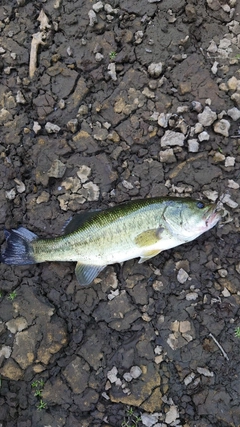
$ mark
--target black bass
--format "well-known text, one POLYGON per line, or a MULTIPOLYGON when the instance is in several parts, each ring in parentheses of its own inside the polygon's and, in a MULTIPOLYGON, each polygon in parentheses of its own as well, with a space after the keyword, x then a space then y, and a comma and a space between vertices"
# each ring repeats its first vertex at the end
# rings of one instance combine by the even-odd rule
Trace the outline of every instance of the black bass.
POLYGON ((64 229, 64 235, 54 238, 42 239, 30 231, 22 227, 5 232, 7 247, 1 256, 0 261, 6 264, 18 265, 31 264, 49 261, 76 261, 76 276, 79 283, 84 286, 89 285, 107 265, 121 262, 139 257, 141 263, 155 256, 163 251, 193 240, 203 233, 212 228, 220 219, 220 215, 216 210, 216 205, 205 203, 201 201, 184 198, 163 197, 141 200, 136 200, 100 211, 83 212, 74 216, 64 229))

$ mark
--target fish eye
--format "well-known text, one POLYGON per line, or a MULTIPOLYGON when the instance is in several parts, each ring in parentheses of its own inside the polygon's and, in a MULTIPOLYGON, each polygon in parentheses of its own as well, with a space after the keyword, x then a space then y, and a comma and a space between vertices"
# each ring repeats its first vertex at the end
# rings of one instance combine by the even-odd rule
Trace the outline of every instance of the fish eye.
POLYGON ((199 201, 196 203, 196 205, 199 209, 203 209, 205 206, 203 202, 199 201))

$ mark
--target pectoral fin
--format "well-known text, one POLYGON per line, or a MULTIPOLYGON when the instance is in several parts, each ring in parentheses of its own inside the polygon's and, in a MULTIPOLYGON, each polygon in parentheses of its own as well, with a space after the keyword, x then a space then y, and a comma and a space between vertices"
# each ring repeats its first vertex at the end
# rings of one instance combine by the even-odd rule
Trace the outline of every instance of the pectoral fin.
POLYGON ((98 275, 106 266, 87 265, 83 265, 83 264, 78 263, 76 264, 75 273, 78 281, 81 286, 87 286, 91 284, 92 282, 98 275))
POLYGON ((162 251, 159 250, 154 250, 150 251, 145 251, 143 255, 140 259, 138 263, 142 263, 148 260, 157 255, 162 251))
POLYGON ((150 229, 143 232, 136 236, 135 241, 136 245, 140 247, 144 247, 151 246, 157 243, 161 238, 161 233, 165 230, 161 227, 160 227, 156 229, 150 229))

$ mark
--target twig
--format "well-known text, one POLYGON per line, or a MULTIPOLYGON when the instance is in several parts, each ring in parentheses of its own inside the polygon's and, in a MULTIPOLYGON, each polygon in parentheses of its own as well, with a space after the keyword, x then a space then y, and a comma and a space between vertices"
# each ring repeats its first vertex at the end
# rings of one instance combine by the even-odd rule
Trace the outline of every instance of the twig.
POLYGON ((209 335, 214 341, 221 351, 223 355, 226 359, 227 360, 229 361, 229 357, 228 356, 221 345, 219 343, 214 336, 210 333, 209 334, 209 335))

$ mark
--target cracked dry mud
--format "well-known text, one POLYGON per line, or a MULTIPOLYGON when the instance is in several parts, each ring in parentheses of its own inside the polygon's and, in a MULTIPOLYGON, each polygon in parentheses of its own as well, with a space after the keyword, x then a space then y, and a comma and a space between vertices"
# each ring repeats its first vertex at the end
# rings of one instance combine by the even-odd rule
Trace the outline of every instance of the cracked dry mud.
POLYGON ((43 236, 59 235, 65 222, 74 212, 105 207, 131 199, 165 195, 189 195, 196 198, 203 196, 213 201, 220 198, 225 212, 224 223, 192 242, 163 253, 142 265, 135 260, 107 267, 89 288, 83 289, 77 284, 72 263, 51 263, 20 267, 1 266, 0 331, 0 425, 4 427, 56 426, 107 427, 146 426, 223 427, 240 425, 240 369, 239 358, 240 340, 234 333, 240 325, 239 313, 240 293, 239 233, 240 135, 240 3, 235 0, 179 1, 167 0, 51 1, 3 0, 0 6, 0 118, 1 130, 0 153, 0 214, 1 230, 22 225, 43 236), (40 32, 43 43, 37 46, 35 68, 28 75, 32 37, 40 32), (38 20, 42 9, 47 17, 38 20))

